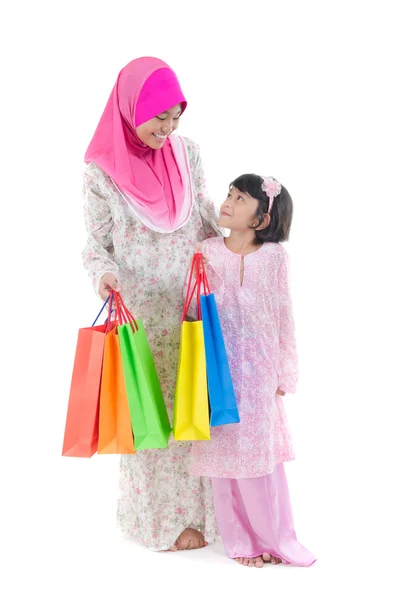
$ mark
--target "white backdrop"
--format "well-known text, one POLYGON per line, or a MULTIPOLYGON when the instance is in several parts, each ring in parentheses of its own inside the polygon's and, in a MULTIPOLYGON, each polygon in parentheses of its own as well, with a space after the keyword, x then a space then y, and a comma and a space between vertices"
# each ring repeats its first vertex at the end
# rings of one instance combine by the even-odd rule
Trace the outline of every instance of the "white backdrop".
POLYGON ((350 598, 375 589, 380 598, 393 597, 391 575, 396 556, 395 485, 396 317, 394 228, 396 220, 396 43, 392 1, 325 1, 163 2, 109 1, 52 2, 38 1, 11 3, 2 16, 1 168, 3 285, 2 313, 5 317, 1 385, 1 543, 8 559, 1 582, 7 599, 25 597, 90 599, 116 597, 213 597, 221 592, 233 598, 258 592, 281 598, 350 598), (166 60, 177 72, 189 103, 179 131, 200 143, 210 192, 219 205, 231 180, 246 170, 276 176, 288 187, 296 208, 289 247, 301 369, 299 393, 285 400, 296 445, 297 461, 287 466, 298 536, 319 558, 312 569, 277 567, 252 572, 224 558, 221 545, 198 552, 154 555, 147 552, 120 535, 115 528, 118 469, 117 456, 78 460, 60 458, 77 329, 90 324, 100 304, 83 269, 80 256, 85 240, 81 193, 83 157, 119 70, 133 58, 150 54, 166 60))

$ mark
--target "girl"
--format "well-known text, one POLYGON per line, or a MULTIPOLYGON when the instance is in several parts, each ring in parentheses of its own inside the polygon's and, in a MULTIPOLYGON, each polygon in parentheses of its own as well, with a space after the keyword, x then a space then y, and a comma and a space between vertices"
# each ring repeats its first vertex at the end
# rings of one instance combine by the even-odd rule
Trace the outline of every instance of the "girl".
POLYGON ((244 565, 262 567, 265 562, 279 562, 308 566, 315 561, 315 557, 296 540, 287 483, 283 463, 295 459, 281 396, 295 391, 298 374, 293 315, 289 290, 287 253, 281 243, 288 239, 293 211, 292 201, 288 191, 275 180, 254 175, 242 175, 231 184, 226 200, 222 205, 219 225, 231 231, 230 237, 209 239, 202 243, 202 251, 206 257, 208 278, 216 297, 239 408, 241 423, 212 428, 211 441, 194 442, 191 473, 211 477, 218 524, 227 554, 244 565))
MULTIPOLYGON (((157 58, 143 57, 131 62, 121 70, 85 157, 87 165, 84 178, 85 210, 88 238, 83 255, 85 266, 99 295, 105 300, 111 289, 121 290, 129 310, 144 320, 170 418, 172 414, 180 330, 179 317, 185 272, 188 266, 193 240, 219 235, 216 211, 207 193, 199 148, 194 142, 172 134, 177 128, 187 104, 176 75, 167 64, 157 58)), ((190 443, 171 443, 168 449, 147 451, 121 457, 118 521, 120 529, 153 551, 201 548, 214 540, 217 533, 210 480, 189 475, 190 443)))

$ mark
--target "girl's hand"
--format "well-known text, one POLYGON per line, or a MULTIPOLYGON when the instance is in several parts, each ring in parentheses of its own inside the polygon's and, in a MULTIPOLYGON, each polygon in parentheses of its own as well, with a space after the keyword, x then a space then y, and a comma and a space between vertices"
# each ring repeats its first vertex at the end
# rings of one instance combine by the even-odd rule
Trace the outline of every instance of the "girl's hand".
POLYGON ((103 301, 107 299, 111 291, 113 290, 117 292, 120 292, 119 284, 115 276, 110 273, 106 273, 100 280, 99 284, 99 288, 98 292, 103 301))
POLYGON ((276 394, 281 396, 285 396, 287 394, 280 388, 278 388, 276 394))
MULTIPOLYGON (((196 246, 195 253, 198 254, 202 254, 202 248, 200 243, 197 243, 196 246)), ((208 263, 208 259, 204 254, 203 257, 204 266, 207 267, 208 263)), ((200 266, 200 273, 201 275, 203 270, 201 264, 200 266)))

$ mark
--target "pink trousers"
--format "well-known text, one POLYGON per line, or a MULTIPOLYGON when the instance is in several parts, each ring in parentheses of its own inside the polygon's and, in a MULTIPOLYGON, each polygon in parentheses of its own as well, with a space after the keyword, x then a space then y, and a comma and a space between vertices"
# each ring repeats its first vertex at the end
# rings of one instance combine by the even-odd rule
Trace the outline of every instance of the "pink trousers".
POLYGON ((236 479, 220 478, 212 478, 216 516, 220 532, 227 555, 231 558, 244 557, 251 558, 259 556, 266 552, 281 559, 283 563, 301 566, 310 566, 316 559, 313 554, 298 542, 294 529, 293 518, 287 482, 283 463, 278 465, 272 474, 257 478, 236 479))

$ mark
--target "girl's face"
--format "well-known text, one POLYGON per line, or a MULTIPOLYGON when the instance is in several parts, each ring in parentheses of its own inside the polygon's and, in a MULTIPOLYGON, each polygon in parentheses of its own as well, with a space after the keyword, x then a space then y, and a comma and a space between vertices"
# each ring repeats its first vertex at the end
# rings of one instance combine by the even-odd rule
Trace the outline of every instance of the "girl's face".
POLYGON ((258 200, 254 198, 247 193, 240 192, 236 187, 232 187, 229 192, 225 201, 221 206, 220 217, 218 222, 220 226, 234 231, 245 232, 250 231, 250 227, 254 226, 256 219, 255 215, 258 208, 258 200))
POLYGON ((179 125, 179 119, 182 112, 182 108, 181 104, 179 104, 158 115, 152 119, 142 124, 136 128, 136 132, 140 140, 146 145, 155 150, 162 148, 166 140, 179 125))

